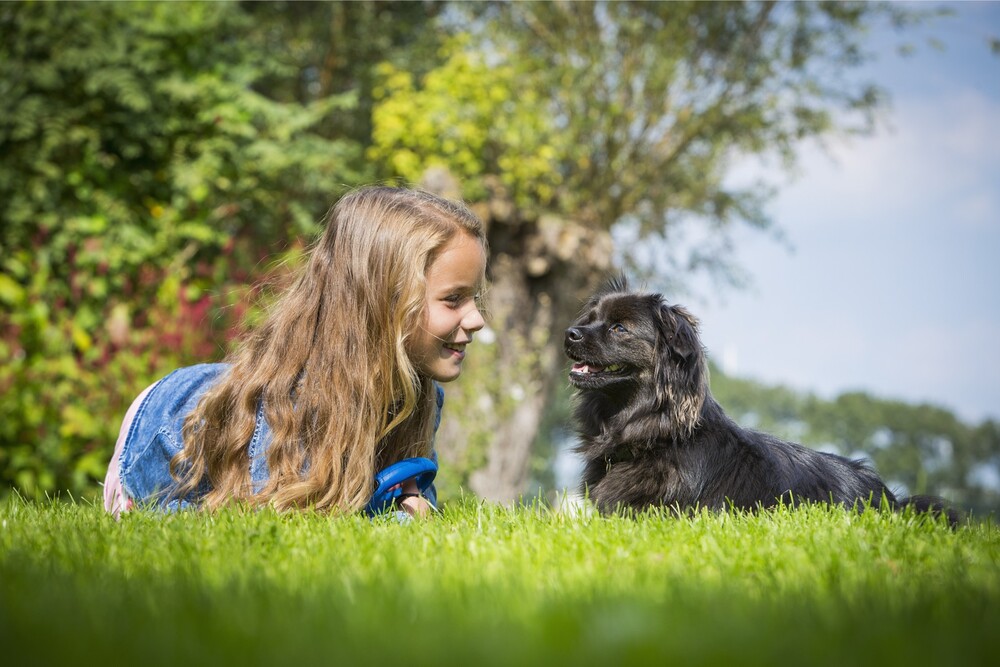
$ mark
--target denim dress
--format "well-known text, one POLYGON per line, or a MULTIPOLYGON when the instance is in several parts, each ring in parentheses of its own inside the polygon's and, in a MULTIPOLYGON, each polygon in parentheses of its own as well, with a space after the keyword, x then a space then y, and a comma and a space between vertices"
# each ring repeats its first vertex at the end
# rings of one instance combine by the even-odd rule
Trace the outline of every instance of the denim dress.
MULTIPOLYGON (((137 409, 121 450, 118 462, 121 484, 126 498, 140 505, 156 505, 168 511, 196 505, 209 488, 207 482, 184 498, 176 498, 169 492, 176 484, 170 473, 170 462, 183 446, 182 430, 185 419, 196 407, 204 393, 213 387, 230 367, 226 363, 196 365, 176 370, 153 385, 137 409)), ((269 478, 267 451, 273 435, 264 415, 263 400, 258 402, 255 427, 248 446, 248 463, 253 491, 257 493, 264 487, 269 478)), ((435 383, 437 410, 434 427, 435 434, 440 423, 444 394, 440 385, 435 383)), ((432 505, 436 505, 436 488, 432 485, 423 492, 432 505)), ((436 452, 431 456, 436 463, 436 452)))

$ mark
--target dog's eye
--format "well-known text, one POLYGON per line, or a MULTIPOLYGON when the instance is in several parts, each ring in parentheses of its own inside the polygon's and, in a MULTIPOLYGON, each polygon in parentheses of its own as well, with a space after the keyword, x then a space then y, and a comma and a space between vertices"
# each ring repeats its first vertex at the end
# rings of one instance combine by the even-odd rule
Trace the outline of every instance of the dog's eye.
POLYGON ((616 333, 628 333, 628 329, 624 325, 620 323, 616 323, 611 326, 609 330, 616 333))

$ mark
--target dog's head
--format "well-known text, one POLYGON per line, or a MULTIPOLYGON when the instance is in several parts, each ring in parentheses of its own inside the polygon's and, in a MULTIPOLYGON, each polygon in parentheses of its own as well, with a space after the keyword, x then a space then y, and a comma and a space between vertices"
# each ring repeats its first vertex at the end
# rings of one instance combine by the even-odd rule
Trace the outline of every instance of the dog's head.
POLYGON ((624 277, 611 280, 588 301, 576 322, 566 330, 565 352, 573 362, 569 375, 570 381, 581 393, 597 392, 631 402, 644 401, 649 410, 670 415, 670 431, 690 433, 697 423, 707 390, 707 371, 703 349, 697 331, 697 320, 682 307, 668 305, 659 294, 631 292, 624 277))

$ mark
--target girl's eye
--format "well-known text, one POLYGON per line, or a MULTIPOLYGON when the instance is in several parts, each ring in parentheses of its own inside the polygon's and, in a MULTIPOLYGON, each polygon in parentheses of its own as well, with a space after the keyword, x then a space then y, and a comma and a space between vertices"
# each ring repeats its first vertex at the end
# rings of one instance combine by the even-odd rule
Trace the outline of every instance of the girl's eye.
POLYGON ((610 327, 610 331, 617 333, 627 333, 628 329, 620 323, 615 323, 610 327))
POLYGON ((475 303, 478 309, 480 306, 480 293, 467 293, 464 292, 460 293, 449 294, 441 299, 449 308, 456 309, 462 308, 471 301, 471 302, 475 303))

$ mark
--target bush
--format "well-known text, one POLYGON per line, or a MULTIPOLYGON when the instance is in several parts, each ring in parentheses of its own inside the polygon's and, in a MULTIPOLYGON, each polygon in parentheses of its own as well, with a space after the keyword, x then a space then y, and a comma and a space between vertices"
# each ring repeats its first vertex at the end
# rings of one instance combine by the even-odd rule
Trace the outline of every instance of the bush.
POLYGON ((359 145, 325 138, 313 129, 332 114, 350 112, 351 95, 332 96, 309 104, 277 103, 256 92, 253 84, 269 73, 268 54, 254 51, 245 36, 254 26, 236 3, 13 3, 0 6, 0 244, 0 484, 31 496, 67 489, 75 493, 92 492, 106 465, 121 418, 132 398, 155 378, 176 365, 219 358, 268 270, 263 257, 295 255, 343 184, 358 182, 359 145))

